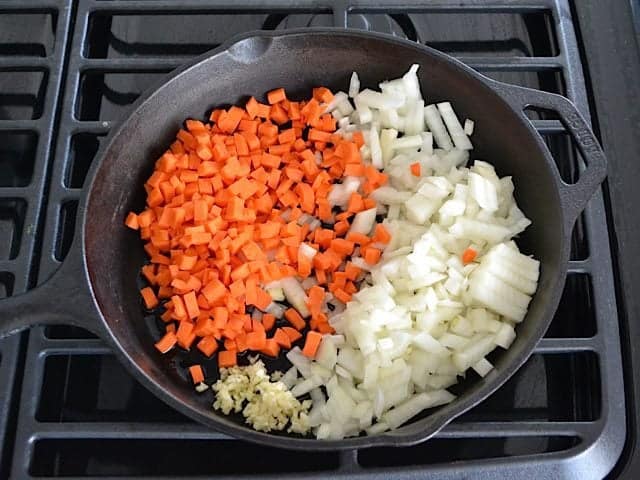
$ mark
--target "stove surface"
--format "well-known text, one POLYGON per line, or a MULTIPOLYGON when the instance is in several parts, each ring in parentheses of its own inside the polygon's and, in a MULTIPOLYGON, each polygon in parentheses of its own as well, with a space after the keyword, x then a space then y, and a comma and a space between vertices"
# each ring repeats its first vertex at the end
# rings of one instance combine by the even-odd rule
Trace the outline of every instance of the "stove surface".
MULTIPOLYGON (((0 381, 6 387, 0 398, 0 478, 63 477, 184 477, 199 476, 279 478, 369 475, 374 478, 513 478, 517 475, 533 475, 536 479, 601 478, 613 470, 635 434, 624 383, 625 320, 618 283, 608 186, 596 194, 574 228, 569 273, 560 305, 552 325, 533 356, 513 378, 486 401, 452 423, 431 440, 413 447, 336 452, 294 452, 251 445, 203 428, 160 402, 127 374, 106 346, 91 334, 69 326, 40 327, 0 342, 0 381)), ((595 74, 589 69, 590 51, 597 49, 579 29, 590 15, 565 0, 478 0, 414 2, 388 0, 384 3, 364 0, 315 2, 302 0, 248 1, 221 5, 197 0, 102 1, 40 0, 19 3, 0 0, 0 297, 18 294, 45 280, 63 261, 72 239, 80 192, 89 168, 107 134, 123 118, 136 97, 174 68, 241 32, 312 26, 350 27, 388 33, 435 47, 460 59, 493 79, 567 95, 589 119, 594 111, 595 74)), ((531 119, 544 138, 565 181, 577 180, 583 161, 557 118, 531 113, 531 119)))

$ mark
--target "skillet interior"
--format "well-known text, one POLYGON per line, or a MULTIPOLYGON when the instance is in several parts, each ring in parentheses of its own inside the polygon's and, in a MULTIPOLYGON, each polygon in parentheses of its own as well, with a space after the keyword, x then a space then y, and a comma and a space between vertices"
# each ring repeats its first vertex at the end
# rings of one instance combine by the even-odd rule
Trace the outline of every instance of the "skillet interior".
MULTIPOLYGON (((250 37, 183 70, 150 96, 138 102, 135 111, 115 133, 92 172, 83 225, 85 256, 94 294, 112 338, 128 365, 150 389, 181 411, 212 427, 246 438, 283 446, 304 448, 310 442, 257 433, 244 426, 240 420, 215 414, 211 408, 212 394, 196 395, 180 366, 191 359, 181 355, 159 356, 152 345, 159 335, 154 319, 144 317, 138 293, 139 269, 146 259, 138 235, 122 226, 126 213, 131 210, 140 211, 144 204, 143 183, 149 175, 157 158, 167 147, 186 118, 205 118, 212 107, 245 101, 250 94, 259 97, 272 88, 284 86, 291 97, 303 98, 309 95, 312 87, 320 85, 346 90, 351 72, 357 70, 364 86, 375 87, 379 81, 400 76, 414 63, 420 64, 419 74, 425 99, 430 103, 449 99, 460 117, 474 119, 476 128, 472 138, 475 148, 472 157, 493 162, 500 176, 513 175, 518 204, 533 223, 518 242, 523 252, 534 255, 542 264, 539 287, 524 323, 517 328, 518 337, 510 349, 492 354, 496 369, 483 380, 471 374, 456 390, 463 394, 454 402, 413 423, 385 435, 398 440, 405 435, 417 440, 419 435, 435 432, 454 416, 477 402, 502 383, 524 361, 546 329, 555 309, 563 279, 567 251, 555 169, 532 130, 484 81, 437 52, 406 42, 375 35, 342 31, 307 32, 250 37)), ((333 447, 362 446, 366 438, 328 444, 333 447)))

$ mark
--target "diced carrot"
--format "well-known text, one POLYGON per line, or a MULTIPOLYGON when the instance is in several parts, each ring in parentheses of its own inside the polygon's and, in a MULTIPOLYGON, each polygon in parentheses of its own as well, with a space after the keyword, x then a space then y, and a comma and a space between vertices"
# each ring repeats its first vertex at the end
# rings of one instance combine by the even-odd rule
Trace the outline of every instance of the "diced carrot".
POLYGON ((213 335, 208 335, 210 336, 205 336, 197 343, 197 347, 205 356, 209 357, 213 355, 217 351, 218 347, 218 343, 216 339, 213 335))
POLYGON ((317 348, 319 334, 333 332, 324 311, 325 285, 338 299, 347 302, 357 290, 356 283, 363 273, 349 261, 357 245, 362 257, 370 264, 378 262, 382 251, 372 247, 373 243, 388 244, 391 235, 379 224, 372 237, 349 232, 351 219, 355 213, 377 206, 375 200, 366 196, 388 181, 387 176, 362 160, 359 149, 365 143, 361 132, 355 132, 349 141, 336 132, 336 118, 322 110, 334 97, 327 87, 317 87, 307 102, 289 102, 283 87, 267 92, 268 106, 251 97, 244 108, 213 109, 208 123, 188 118, 171 146, 157 161, 153 172, 145 184, 147 208, 138 214, 130 212, 125 220, 126 226, 139 230, 151 262, 142 268, 142 274, 149 283, 141 292, 146 308, 156 308, 160 299, 168 299, 160 316, 166 324, 166 334, 156 346, 161 351, 169 351, 176 343, 187 350, 195 343, 203 355, 210 356, 217 352, 219 340, 226 346, 217 359, 220 367, 237 365, 236 353, 249 349, 273 357, 299 339, 307 323, 296 309, 286 310, 285 317, 292 327, 277 328, 272 338, 267 339, 266 331, 275 328, 275 316, 261 313, 261 321, 251 319, 246 309, 252 305, 264 312, 273 301, 264 288, 265 284, 286 277, 296 276, 304 278, 314 275, 318 285, 308 290, 311 329, 316 331, 306 337, 305 352, 313 357, 317 348), (345 212, 334 213, 328 199, 333 184, 340 181, 346 175, 366 178, 362 190, 351 195, 345 212), (331 227, 311 230, 309 216, 330 223, 331 227), (310 260, 299 248, 303 241, 319 252, 310 260))
POLYGON ((191 376, 192 380, 194 384, 198 384, 204 382, 205 376, 204 378, 204 373, 202 367, 199 365, 194 365, 189 367, 189 372, 191 376))
POLYGON ((167 332, 159 341, 154 344, 157 350, 164 354, 171 350, 175 345, 177 343, 177 339, 176 335, 172 332, 167 332))
MULTIPOLYGON (((283 329, 279 328, 275 332, 273 338, 276 342, 279 345, 283 348, 287 349, 291 349, 291 339, 283 329)), ((297 330, 293 329, 298 334, 297 330)))
POLYGON ((375 265, 379 260, 381 255, 381 250, 371 247, 367 247, 364 253, 364 257, 366 262, 371 265, 375 265))
POLYGON ((237 365, 237 355, 235 351, 231 350, 225 350, 219 352, 218 357, 218 364, 220 368, 226 368, 231 367, 237 365))
POLYGON ((285 91, 283 88, 278 88, 267 93, 267 97, 269 104, 273 105, 279 102, 286 100, 286 96, 285 91))
POLYGON ((143 298, 145 305, 146 309, 152 309, 156 307, 159 303, 155 293, 151 287, 145 287, 139 291, 143 298))
POLYGON ((314 358, 317 352, 321 342, 323 335, 317 332, 313 331, 309 331, 306 336, 305 343, 301 353, 310 358, 314 358))
POLYGON ((364 246, 368 245, 371 241, 371 239, 366 235, 356 232, 349 232, 346 237, 347 240, 352 242, 357 245, 364 246))
POLYGON ((195 339, 196 336, 193 332, 194 324, 187 320, 182 320, 179 324, 178 329, 176 333, 177 343, 184 349, 188 350, 195 339))
POLYGON ((476 257, 478 252, 474 249, 470 247, 466 248, 468 249, 465 249, 462 255, 462 261, 464 265, 466 265, 473 262, 474 261, 476 257))
POLYGON ((189 318, 197 318, 200 312, 198 305, 195 293, 192 291, 184 295, 183 298, 185 305, 186 311, 189 318))
POLYGON ((287 320, 294 327, 299 330, 301 330, 305 327, 306 323, 302 317, 297 310, 293 308, 290 308, 286 310, 284 315, 287 320))
POLYGON ((278 356, 280 351, 280 345, 273 339, 266 339, 264 347, 259 351, 262 353, 269 356, 274 358, 278 356))
POLYGON ((389 243, 391 239, 391 236, 387 229, 381 224, 376 224, 374 232, 373 241, 385 244, 389 243))
POLYGON ((140 227, 138 219, 138 217, 134 212, 130 212, 127 216, 125 221, 125 225, 134 230, 138 230, 140 227))
POLYGON ((213 335, 215 328, 213 320, 207 316, 199 318, 193 330, 196 335, 200 337, 204 337, 209 335, 213 335))
POLYGON ((351 299, 351 295, 346 292, 342 289, 338 288, 333 291, 334 296, 344 303, 348 303, 351 299))
POLYGON ((266 342, 266 336, 264 331, 255 331, 249 332, 246 336, 248 349, 258 351, 265 348, 266 342))
POLYGON ((281 327, 281 329, 288 337, 291 343, 295 342, 296 341, 301 338, 302 338, 302 334, 297 330, 296 329, 291 327, 285 326, 286 327, 281 327))
POLYGON ((262 316, 262 326, 263 324, 265 331, 269 331, 274 327, 275 323, 275 316, 267 313, 262 316))

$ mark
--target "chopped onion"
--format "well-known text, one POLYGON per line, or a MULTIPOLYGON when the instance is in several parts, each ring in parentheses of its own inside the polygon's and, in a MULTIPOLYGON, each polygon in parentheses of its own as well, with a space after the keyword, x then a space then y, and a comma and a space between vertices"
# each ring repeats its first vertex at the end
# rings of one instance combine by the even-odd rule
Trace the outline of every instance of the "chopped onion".
MULTIPOLYGON (((383 170, 389 180, 370 194, 378 206, 355 214, 349 231, 371 236, 378 214, 386 215, 384 223, 392 238, 388 245, 373 241, 370 245, 383 250, 380 262, 372 266, 365 261, 358 245, 349 261, 363 271, 358 277, 359 289, 346 305, 327 293, 323 306, 336 305, 327 318, 337 334, 324 336, 313 360, 305 357, 297 346, 286 354, 294 367, 283 376, 295 396, 311 395, 313 407, 308 416, 317 438, 338 439, 366 432, 374 434, 399 427, 424 410, 453 401, 456 397, 446 390, 471 368, 480 376, 487 376, 494 366, 486 358, 496 347, 509 348, 516 339, 514 325, 523 320, 539 279, 539 262, 520 253, 511 238, 531 224, 514 200, 514 185, 509 177, 499 178, 492 164, 478 160, 468 167, 474 123, 467 119, 462 126, 448 101, 425 106, 417 76, 418 66, 414 65, 403 77, 379 83, 380 91, 361 90, 358 75, 353 73, 347 95, 339 91, 325 107, 338 119, 339 133, 346 136, 360 129, 366 143, 359 149, 363 163, 383 170), (463 264, 463 252, 470 247, 477 253, 473 261, 463 264), (422 173, 414 177, 410 166, 418 162, 422 173)), ((270 287, 281 290, 288 301, 304 315, 308 315, 306 292, 316 281, 287 278, 270 287)), ((331 206, 346 207, 353 192, 362 192, 364 178, 346 177, 332 188, 327 198, 331 206)), ((311 259, 318 252, 313 248, 301 245, 298 253, 311 259)), ((310 229, 319 228, 320 222, 309 221, 310 229)), ((267 310, 281 307, 274 303, 267 310)))
POLYGON ((377 212, 375 207, 371 209, 365 210, 357 213, 354 218, 349 231, 350 232, 360 233, 366 235, 370 233, 374 226, 377 212))
POLYGON ((369 146, 371 150, 371 160, 372 164, 375 168, 382 169, 384 166, 382 158, 382 150, 380 145, 380 141, 376 127, 373 125, 369 132, 369 146))
POLYGON ((286 310, 284 306, 274 302, 272 302, 265 310, 265 312, 271 314, 275 317, 279 319, 283 317, 286 310))
POLYGON ((465 133, 463 128, 458 119, 449 102, 443 102, 436 105, 448 130, 455 147, 462 150, 470 150, 474 148, 471 142, 465 133))
POLYGON ((367 107, 378 109, 393 109, 401 107, 405 101, 403 97, 398 95, 394 95, 390 93, 382 93, 367 89, 366 89, 358 93, 354 100, 367 107))
POLYGON ((474 128, 474 121, 469 119, 466 119, 464 125, 464 132, 467 136, 471 136, 473 134, 474 128))
POLYGON ((310 314, 307 305, 308 298, 304 290, 298 281, 292 277, 287 277, 280 280, 287 300, 303 317, 308 317, 310 314))
POLYGON ((349 97, 354 98, 358 95, 360 88, 360 83, 358 75, 356 72, 353 72, 350 81, 348 92, 349 97))
POLYGON ((439 147, 447 151, 453 149, 453 144, 444 124, 438 109, 435 105, 428 105, 424 110, 425 121, 427 126, 431 132, 434 140, 439 147))

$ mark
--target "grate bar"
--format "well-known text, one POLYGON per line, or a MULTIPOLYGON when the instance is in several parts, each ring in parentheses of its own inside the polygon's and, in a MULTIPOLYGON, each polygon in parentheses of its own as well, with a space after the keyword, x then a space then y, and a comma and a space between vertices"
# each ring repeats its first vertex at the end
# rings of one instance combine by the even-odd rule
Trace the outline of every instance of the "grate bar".
POLYGON ((71 422, 63 424, 49 423, 38 423, 32 438, 43 439, 82 439, 86 438, 99 439, 153 439, 157 440, 181 438, 187 440, 227 440, 231 438, 220 432, 214 431, 194 423, 178 423, 174 424, 160 423, 137 423, 133 422, 111 423, 96 423, 71 422))
POLYGON ((86 121, 74 120, 70 122, 71 126, 71 132, 69 132, 73 134, 80 133, 90 133, 98 135, 107 135, 117 122, 111 121, 86 121))
POLYGON ((475 438, 508 437, 521 437, 546 435, 553 436, 574 436, 587 437, 594 427, 597 422, 545 422, 541 430, 540 422, 515 421, 517 422, 475 422, 453 423, 446 426, 442 431, 437 434, 437 438, 475 438))
MULTIPOLYGON (((230 440, 228 435, 209 429, 196 423, 140 423, 130 422, 122 423, 72 422, 60 424, 38 422, 34 428, 33 439, 122 439, 135 440, 153 439, 158 440, 179 438, 186 440, 230 440)), ((544 435, 555 436, 573 436, 586 437, 596 427, 598 422, 545 422, 541 431, 540 422, 515 421, 517 422, 467 422, 449 424, 435 436, 440 439, 515 437, 531 437, 544 435)))
POLYGON ((350 0, 351 11, 366 12, 373 12, 382 11, 388 13, 502 13, 529 13, 545 11, 553 7, 553 0, 544 0, 529 2, 515 2, 511 0, 493 0, 486 2, 479 0, 465 0, 454 2, 446 0, 437 0, 431 1, 427 4, 420 4, 408 5, 402 0, 386 0, 382 2, 371 2, 371 0, 350 0))
MULTIPOLYGON (((205 0, 164 0, 136 1, 115 0, 108 3, 94 3, 92 10, 97 11, 122 12, 141 12, 146 13, 152 12, 178 11, 182 13, 189 11, 243 11, 247 9, 265 11, 276 13, 281 9, 288 11, 331 9, 335 8, 335 2, 326 1, 322 3, 311 0, 298 0, 294 2, 289 2, 285 0, 275 0, 267 5, 261 0, 245 0, 240 6, 236 3, 218 3, 213 5, 205 0)), ((462 13, 527 13, 544 11, 551 8, 553 2, 549 0, 543 0, 536 2, 517 3, 512 0, 492 0, 489 4, 479 0, 469 0, 457 2, 450 2, 446 0, 431 1, 428 5, 408 5, 404 0, 387 0, 383 2, 373 3, 368 0, 350 0, 347 6, 349 12, 373 12, 380 11, 386 13, 416 13, 420 12, 441 13, 449 12, 462 13)))
POLYGON ((599 337, 594 337, 590 338, 544 338, 540 340, 533 353, 542 354, 569 353, 574 353, 586 351, 593 351, 597 350, 598 344, 596 340, 599 337))
POLYGON ((47 339, 42 348, 42 353, 45 355, 100 355, 111 354, 112 350, 101 340, 97 339, 47 339))
POLYGON ((206 12, 211 13, 227 13, 242 12, 289 13, 293 12, 304 13, 323 11, 331 11, 333 2, 317 2, 313 0, 298 0, 293 3, 286 0, 276 0, 267 4, 262 0, 246 0, 241 4, 231 2, 227 3, 220 2, 212 4, 206 0, 157 0, 145 1, 135 0, 129 1, 116 0, 106 3, 93 3, 91 10, 95 12, 153 14, 206 12))
MULTIPOLYGON (((126 58, 104 59, 83 59, 80 63, 80 71, 84 72, 91 71, 97 71, 107 73, 128 72, 142 72, 163 70, 176 68, 185 63, 185 58, 160 58, 126 58)), ((536 71, 557 70, 562 68, 562 64, 557 57, 510 57, 502 58, 490 57, 456 56, 456 58, 474 69, 486 71, 536 71)))
POLYGON ((44 12, 48 13, 53 9, 58 9, 64 2, 53 0, 29 0, 18 2, 14 0, 0 0, 0 10, 13 12, 16 11, 20 13, 39 13, 44 12))
POLYGON ((14 57, 0 57, 0 69, 4 71, 7 70, 14 70, 19 71, 37 69, 42 70, 51 66, 52 60, 51 58, 43 57, 31 57, 27 56, 23 57, 18 56, 14 57))
POLYGON ((0 188, 0 199, 25 198, 30 196, 34 190, 37 190, 37 187, 28 185, 24 187, 4 187, 0 188))
POLYGON ((183 58, 120 58, 116 59, 84 59, 80 64, 80 72, 98 71, 102 73, 113 73, 124 72, 128 73, 143 72, 153 72, 176 68, 184 64, 186 60, 183 58))
POLYGON ((45 125, 49 123, 50 120, 43 115, 41 119, 21 120, 4 120, 0 119, 0 130, 3 131, 11 130, 12 131, 16 131, 39 130, 45 127, 45 125))
POLYGON ((558 70, 562 68, 562 63, 558 57, 489 57, 467 56, 454 56, 459 60, 471 67, 478 70, 489 71, 537 71, 558 70))

